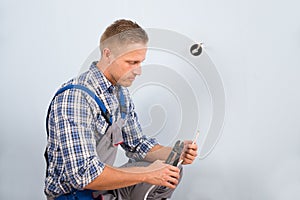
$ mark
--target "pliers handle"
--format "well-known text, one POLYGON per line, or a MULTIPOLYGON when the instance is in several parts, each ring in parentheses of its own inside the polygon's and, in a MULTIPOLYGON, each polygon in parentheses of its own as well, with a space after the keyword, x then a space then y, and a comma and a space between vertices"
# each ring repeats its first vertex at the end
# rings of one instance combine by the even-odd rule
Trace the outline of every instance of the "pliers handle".
POLYGON ((174 166, 177 166, 178 163, 184 147, 184 142, 183 142, 179 140, 178 140, 173 147, 172 150, 169 155, 167 159, 166 158, 166 163, 174 166))

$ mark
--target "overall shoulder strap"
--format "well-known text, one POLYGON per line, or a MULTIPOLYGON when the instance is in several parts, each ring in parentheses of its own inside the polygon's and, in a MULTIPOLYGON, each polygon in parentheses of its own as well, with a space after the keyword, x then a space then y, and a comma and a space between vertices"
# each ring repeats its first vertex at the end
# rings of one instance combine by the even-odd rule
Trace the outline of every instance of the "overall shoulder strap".
MULTIPOLYGON (((89 95, 95 100, 101 111, 101 114, 109 125, 109 127, 112 123, 112 116, 106 108, 104 104, 100 98, 96 96, 96 94, 86 87, 82 85, 75 84, 71 84, 59 89, 55 94, 51 102, 53 101, 56 96, 64 92, 65 91, 73 88, 81 90, 85 92, 89 95)), ((49 134, 48 131, 48 122, 50 111, 50 107, 52 106, 49 106, 47 114, 46 124, 47 134, 49 134)))

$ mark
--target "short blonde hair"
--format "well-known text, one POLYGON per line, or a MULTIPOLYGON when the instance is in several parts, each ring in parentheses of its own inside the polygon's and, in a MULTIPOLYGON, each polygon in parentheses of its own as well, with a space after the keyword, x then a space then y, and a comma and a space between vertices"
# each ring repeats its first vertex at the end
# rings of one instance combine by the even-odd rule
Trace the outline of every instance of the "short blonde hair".
POLYGON ((100 49, 102 54, 103 49, 109 47, 113 44, 120 45, 134 43, 141 43, 145 44, 149 41, 148 36, 145 30, 140 27, 136 22, 133 22, 130 20, 121 19, 114 22, 114 23, 107 27, 105 31, 102 35, 100 39, 100 49))

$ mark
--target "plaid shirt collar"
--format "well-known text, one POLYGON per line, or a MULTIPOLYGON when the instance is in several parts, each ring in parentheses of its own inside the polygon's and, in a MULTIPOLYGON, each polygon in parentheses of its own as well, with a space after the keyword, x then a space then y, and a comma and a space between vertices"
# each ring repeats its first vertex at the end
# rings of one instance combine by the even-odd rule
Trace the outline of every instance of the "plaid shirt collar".
POLYGON ((102 71, 98 69, 98 67, 96 65, 98 61, 95 61, 91 64, 90 69, 90 70, 98 83, 102 83, 101 85, 97 85, 96 87, 99 92, 103 94, 103 93, 108 92, 113 94, 116 89, 117 88, 113 85, 111 83, 104 75, 102 71))

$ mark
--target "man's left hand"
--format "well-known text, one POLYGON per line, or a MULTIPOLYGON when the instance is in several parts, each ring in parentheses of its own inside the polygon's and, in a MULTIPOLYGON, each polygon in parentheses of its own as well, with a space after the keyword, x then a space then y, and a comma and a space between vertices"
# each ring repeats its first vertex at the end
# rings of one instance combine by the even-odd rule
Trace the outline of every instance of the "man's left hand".
POLYGON ((186 140, 188 141, 184 141, 184 148, 182 153, 181 156, 180 160, 182 160, 182 163, 183 165, 192 164, 195 159, 197 156, 197 151, 198 147, 197 144, 196 144, 191 141, 190 141, 186 140))

